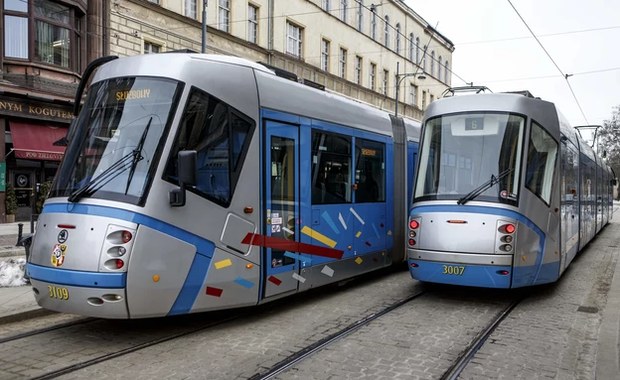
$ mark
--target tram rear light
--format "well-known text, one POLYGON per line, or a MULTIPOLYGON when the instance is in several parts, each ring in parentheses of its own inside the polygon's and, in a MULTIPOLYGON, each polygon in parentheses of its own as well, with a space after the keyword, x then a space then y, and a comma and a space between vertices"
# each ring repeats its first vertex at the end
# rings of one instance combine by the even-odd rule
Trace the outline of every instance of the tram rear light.
POLYGON ((416 263, 414 262, 411 262, 410 265, 411 267, 416 268, 420 266, 416 263))
POLYGON ((408 242, 409 246, 415 246, 416 242, 414 239, 409 239, 408 242))
POLYGON ((124 243, 128 243, 132 238, 132 234, 130 231, 124 230, 121 233, 122 242, 124 243))
POLYGON ((419 222, 415 220, 410 220, 409 223, 409 228, 412 229, 417 229, 419 226, 419 222))
POLYGON ((508 275, 511 273, 507 270, 500 270, 496 272, 500 275, 508 275))
POLYGON ((124 265, 124 261, 120 259, 117 259, 116 262, 116 267, 117 269, 121 269, 124 265))

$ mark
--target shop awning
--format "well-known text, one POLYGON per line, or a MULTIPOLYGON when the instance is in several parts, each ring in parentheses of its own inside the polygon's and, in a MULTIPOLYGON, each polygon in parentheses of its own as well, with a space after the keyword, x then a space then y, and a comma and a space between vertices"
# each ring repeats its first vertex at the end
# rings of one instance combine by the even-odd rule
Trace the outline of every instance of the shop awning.
POLYGON ((18 158, 36 160, 61 161, 65 150, 65 146, 55 146, 53 143, 65 137, 68 130, 68 128, 59 127, 41 124, 35 124, 11 121, 9 124, 12 137, 14 154, 18 158))

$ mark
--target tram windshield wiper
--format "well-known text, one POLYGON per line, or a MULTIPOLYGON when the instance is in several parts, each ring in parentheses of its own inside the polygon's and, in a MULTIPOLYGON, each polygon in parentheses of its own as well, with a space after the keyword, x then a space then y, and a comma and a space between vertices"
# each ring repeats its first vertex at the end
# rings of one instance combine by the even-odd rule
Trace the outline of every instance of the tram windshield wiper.
POLYGON ((514 170, 512 169, 507 169, 496 176, 492 174, 490 179, 478 187, 474 189, 464 196, 457 201, 457 205, 462 205, 469 201, 474 199, 481 194, 499 182, 503 178, 509 174, 514 170))
POLYGON ((147 134, 152 121, 152 116, 146 126, 137 147, 121 158, 106 169, 98 176, 69 195, 68 200, 70 202, 77 202, 83 197, 94 193, 128 169, 131 169, 127 184, 127 190, 138 162, 145 158, 140 154, 147 134))
POLYGON ((125 194, 127 194, 134 174, 136 168, 139 161, 140 161, 144 158, 141 153, 152 121, 153 117, 151 116, 142 134, 138 144, 132 153, 134 153, 126 185, 125 194))

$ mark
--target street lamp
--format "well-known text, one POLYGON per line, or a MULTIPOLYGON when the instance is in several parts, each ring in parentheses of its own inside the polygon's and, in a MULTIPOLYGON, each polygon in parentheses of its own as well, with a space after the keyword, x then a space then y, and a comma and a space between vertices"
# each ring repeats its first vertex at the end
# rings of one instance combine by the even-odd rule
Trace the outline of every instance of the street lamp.
MULTIPOLYGON (((400 85, 403 80, 408 77, 414 77, 414 84, 416 78, 422 80, 427 79, 423 71, 419 73, 419 66, 416 67, 416 71, 412 73, 405 73, 399 74, 399 62, 397 62, 396 84, 396 88, 395 99, 396 97, 394 114, 396 118, 398 115, 399 91, 400 85)), ((417 100, 417 95, 416 98, 417 100)))
POLYGON ((203 0, 202 21, 202 36, 201 53, 206 53, 207 35, 207 14, 208 0, 203 0))

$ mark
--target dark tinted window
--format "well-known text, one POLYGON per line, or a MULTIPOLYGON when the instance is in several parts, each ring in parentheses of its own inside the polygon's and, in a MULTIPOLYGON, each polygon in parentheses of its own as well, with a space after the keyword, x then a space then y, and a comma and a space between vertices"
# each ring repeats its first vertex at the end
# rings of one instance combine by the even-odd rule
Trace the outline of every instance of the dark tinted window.
POLYGON ((335 134, 318 131, 313 131, 312 136, 312 204, 351 203, 351 191, 352 187, 351 174, 351 138, 335 134))

